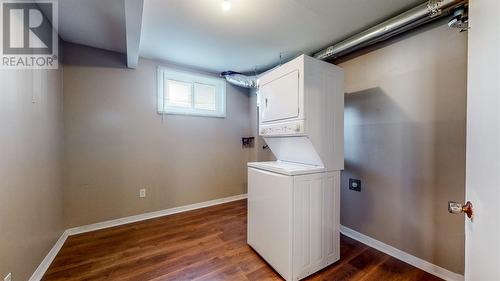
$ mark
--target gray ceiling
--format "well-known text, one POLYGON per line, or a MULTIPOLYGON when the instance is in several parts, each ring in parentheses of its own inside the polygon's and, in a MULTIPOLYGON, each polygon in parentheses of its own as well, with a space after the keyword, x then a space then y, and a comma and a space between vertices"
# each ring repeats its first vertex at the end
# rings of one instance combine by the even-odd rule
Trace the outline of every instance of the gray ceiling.
POLYGON ((124 6, 124 0, 59 0, 58 10, 59 8, 59 27, 58 31, 61 38, 65 41, 93 47, 125 53, 126 49, 125 23, 124 6))
MULTIPOLYGON (((221 0, 145 0, 140 45, 140 57, 163 60, 216 72, 230 69, 243 72, 259 71, 279 63, 280 53, 284 60, 303 52, 311 53, 393 15, 419 4, 422 0, 231 0, 232 9, 224 12, 221 8, 221 0)), ((59 33, 63 40, 84 45, 121 52, 126 52, 124 4, 122 0, 59 0, 59 33)))

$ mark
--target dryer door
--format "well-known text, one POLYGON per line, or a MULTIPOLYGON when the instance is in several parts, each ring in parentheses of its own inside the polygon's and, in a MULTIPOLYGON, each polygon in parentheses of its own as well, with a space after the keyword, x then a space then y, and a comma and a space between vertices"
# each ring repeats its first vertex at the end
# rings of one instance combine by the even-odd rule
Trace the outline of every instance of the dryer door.
POLYGON ((294 70, 267 83, 261 86, 260 90, 261 98, 260 104, 261 116, 261 123, 269 122, 299 117, 299 70, 294 70))

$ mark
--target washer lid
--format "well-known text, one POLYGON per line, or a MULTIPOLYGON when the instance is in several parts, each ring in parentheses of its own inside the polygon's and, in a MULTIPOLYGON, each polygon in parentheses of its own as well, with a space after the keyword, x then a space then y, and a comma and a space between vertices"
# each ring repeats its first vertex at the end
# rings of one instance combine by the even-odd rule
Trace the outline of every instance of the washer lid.
POLYGON ((303 164, 284 161, 270 161, 266 162, 248 162, 248 167, 274 172, 286 175, 299 175, 306 174, 317 173, 325 171, 325 169, 323 166, 319 166, 303 164))

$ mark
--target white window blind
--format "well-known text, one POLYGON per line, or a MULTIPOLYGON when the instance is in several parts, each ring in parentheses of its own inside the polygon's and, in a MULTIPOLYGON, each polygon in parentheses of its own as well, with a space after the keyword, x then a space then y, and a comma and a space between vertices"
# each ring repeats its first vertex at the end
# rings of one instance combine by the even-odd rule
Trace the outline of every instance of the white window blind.
POLYGON ((166 80, 167 87, 165 87, 166 91, 166 96, 165 100, 167 104, 171 106, 178 107, 190 108, 192 103, 192 84, 173 80, 166 80))
POLYGON ((178 114, 202 116, 213 117, 225 117, 226 110, 225 81, 219 78, 185 72, 158 67, 158 112, 162 114, 178 114))
POLYGON ((209 85, 196 83, 194 88, 195 96, 194 107, 197 109, 215 111, 217 107, 216 91, 216 87, 213 85, 209 85))

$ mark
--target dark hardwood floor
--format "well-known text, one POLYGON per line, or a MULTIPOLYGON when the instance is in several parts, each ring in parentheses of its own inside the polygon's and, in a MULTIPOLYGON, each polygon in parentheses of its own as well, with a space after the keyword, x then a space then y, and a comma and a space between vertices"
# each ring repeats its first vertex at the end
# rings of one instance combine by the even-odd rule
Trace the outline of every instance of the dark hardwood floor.
MULTIPOLYGON (((246 243, 246 199, 235 202, 97 231, 78 235, 70 236, 44 276, 43 280, 139 280, 143 281, 154 280, 282 280, 246 243)), ((345 236, 341 236, 341 261, 311 276, 306 280, 440 280, 440 279, 345 236)))

